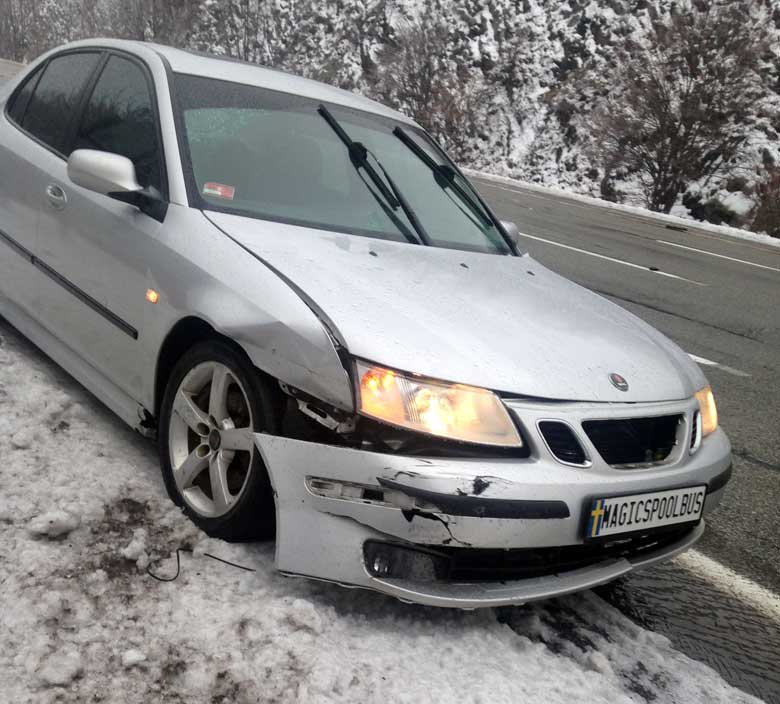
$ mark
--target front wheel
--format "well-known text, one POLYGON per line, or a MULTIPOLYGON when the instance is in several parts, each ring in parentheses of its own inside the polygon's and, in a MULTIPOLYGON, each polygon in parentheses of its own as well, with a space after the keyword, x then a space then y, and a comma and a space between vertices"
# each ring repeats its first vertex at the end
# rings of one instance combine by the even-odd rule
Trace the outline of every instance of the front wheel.
POLYGON ((176 504, 181 506, 195 523, 211 536, 233 541, 266 538, 273 536, 275 524, 274 499, 269 477, 253 438, 255 432, 276 432, 276 421, 270 388, 243 353, 226 342, 214 340, 198 344, 182 357, 171 374, 162 403, 159 422, 159 448, 163 475, 169 496, 176 504))

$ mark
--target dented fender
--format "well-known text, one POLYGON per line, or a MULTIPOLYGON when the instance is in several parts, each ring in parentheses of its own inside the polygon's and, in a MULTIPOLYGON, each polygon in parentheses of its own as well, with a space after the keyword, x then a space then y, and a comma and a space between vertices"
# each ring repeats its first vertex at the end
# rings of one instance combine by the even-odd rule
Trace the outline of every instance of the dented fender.
POLYGON ((165 340, 179 322, 190 317, 199 318, 242 347, 254 365, 271 376, 347 412, 354 408, 352 385, 339 355, 333 335, 325 323, 287 282, 216 227, 199 211, 173 205, 169 209, 165 228, 158 239, 149 243, 150 256, 147 286, 159 292, 158 304, 144 307, 143 336, 132 362, 143 378, 139 396, 133 395, 146 409, 154 409, 155 401, 157 356, 165 340))

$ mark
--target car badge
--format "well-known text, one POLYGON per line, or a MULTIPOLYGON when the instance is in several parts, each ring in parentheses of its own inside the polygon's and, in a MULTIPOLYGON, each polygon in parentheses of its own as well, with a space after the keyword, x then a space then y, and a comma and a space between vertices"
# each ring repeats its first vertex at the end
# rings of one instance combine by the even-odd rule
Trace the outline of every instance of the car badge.
POLYGON ((609 373, 609 379, 613 386, 619 390, 624 392, 628 391, 629 387, 628 383, 624 377, 617 373, 609 373))

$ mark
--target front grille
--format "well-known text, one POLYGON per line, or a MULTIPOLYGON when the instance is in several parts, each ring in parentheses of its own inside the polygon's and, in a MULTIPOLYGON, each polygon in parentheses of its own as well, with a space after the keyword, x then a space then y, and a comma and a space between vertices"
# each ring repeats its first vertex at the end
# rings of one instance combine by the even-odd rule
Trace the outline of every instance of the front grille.
POLYGON ((587 457, 582 447, 571 428, 567 424, 557 421, 539 421, 539 428, 550 451, 559 461, 570 464, 583 465, 587 464, 587 457))
POLYGON ((582 425, 589 438, 606 463, 614 466, 619 465, 652 464, 663 462, 670 454, 676 443, 678 426, 683 416, 678 414, 658 417, 583 421, 582 425))
POLYGON ((436 548, 435 553, 448 557, 449 565, 438 578, 449 582, 511 581, 560 574, 597 564, 611 559, 624 558, 630 559, 669 545, 681 539, 693 529, 688 525, 683 527, 675 526, 628 538, 617 538, 611 541, 537 549, 510 549, 436 548))

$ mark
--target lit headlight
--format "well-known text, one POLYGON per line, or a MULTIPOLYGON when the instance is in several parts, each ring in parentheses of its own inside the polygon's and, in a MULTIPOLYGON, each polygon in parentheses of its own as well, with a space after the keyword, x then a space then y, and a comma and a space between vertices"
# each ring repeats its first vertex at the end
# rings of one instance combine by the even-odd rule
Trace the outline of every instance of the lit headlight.
POLYGON ((700 410, 702 425, 702 434, 704 438, 716 430, 718 426, 718 416, 717 409, 713 394, 710 386, 706 386, 695 394, 700 410))
POLYGON ((493 392, 469 386, 424 379, 358 361, 357 364, 360 412, 365 415, 407 429, 464 442, 498 446, 522 447, 523 442, 505 407, 493 392))

